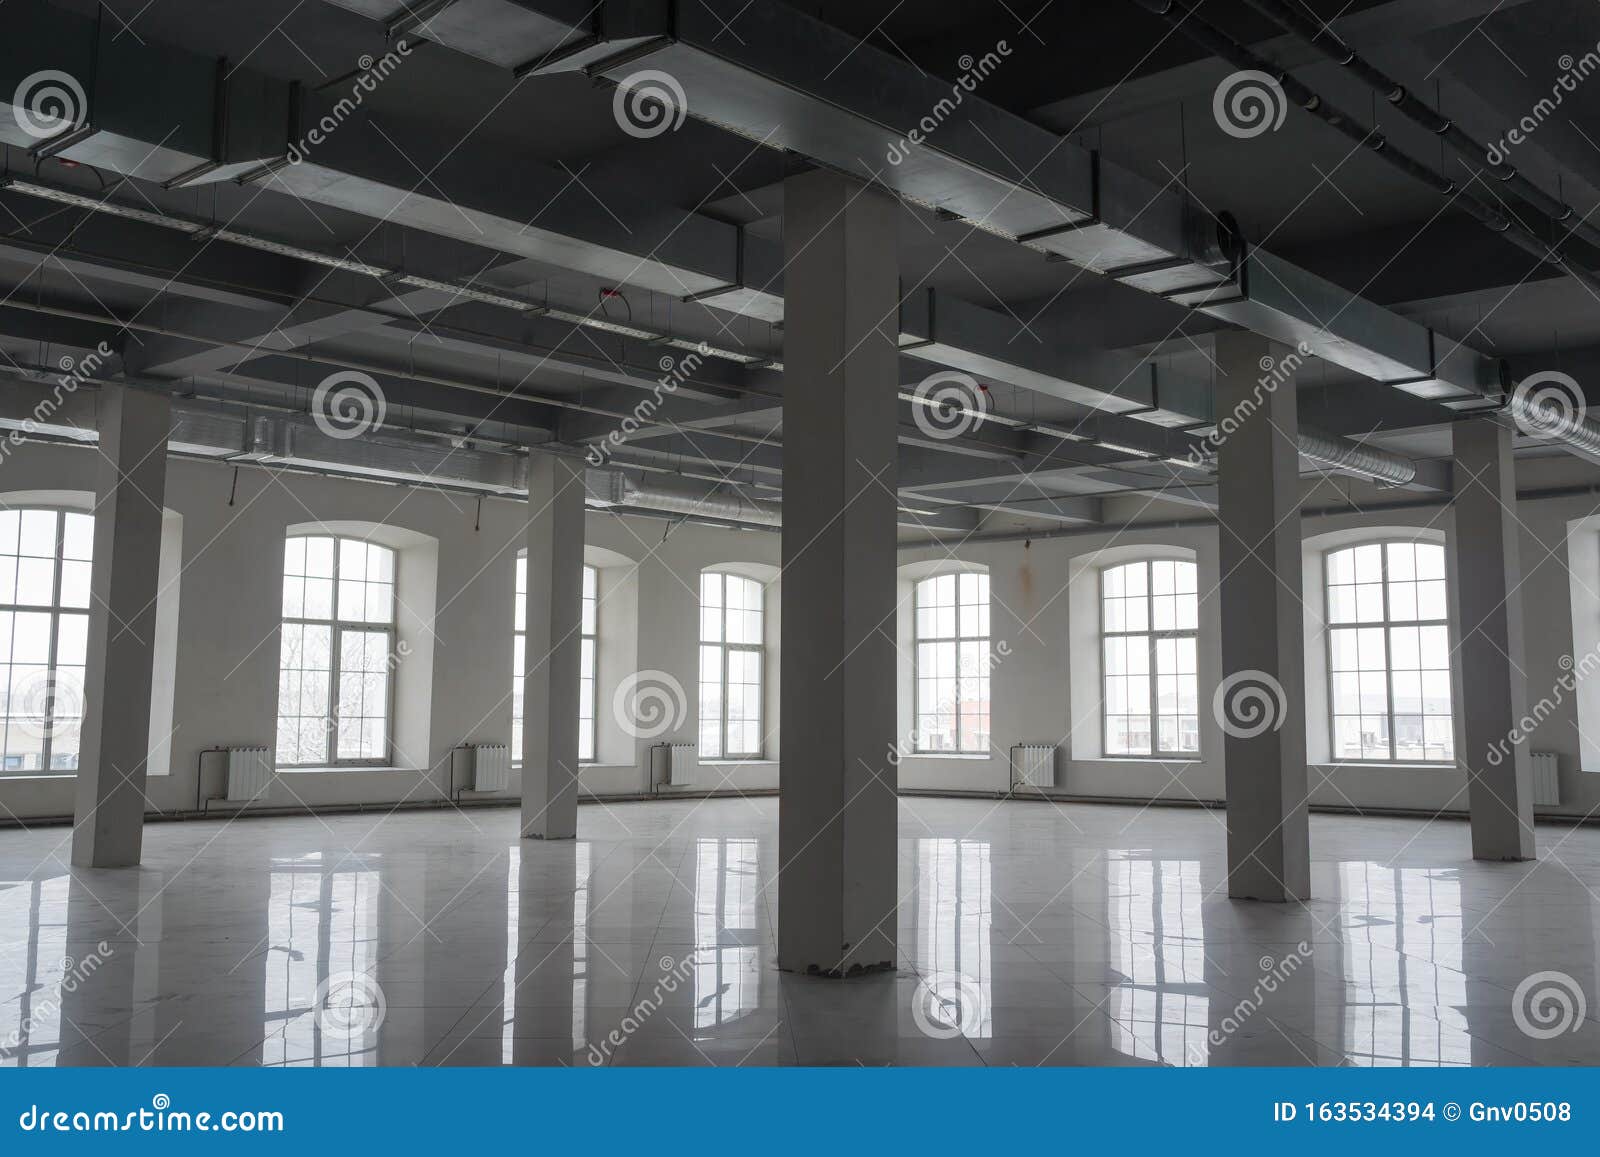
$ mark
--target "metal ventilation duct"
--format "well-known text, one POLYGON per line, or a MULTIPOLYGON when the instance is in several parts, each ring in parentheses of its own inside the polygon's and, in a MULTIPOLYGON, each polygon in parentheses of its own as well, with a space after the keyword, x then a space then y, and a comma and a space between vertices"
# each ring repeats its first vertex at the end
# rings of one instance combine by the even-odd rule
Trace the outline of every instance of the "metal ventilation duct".
MULTIPOLYGON (((682 92, 681 112, 888 187, 906 199, 962 218, 974 226, 1238 324, 1414 394, 1469 404, 1498 397, 1504 385, 1497 363, 1467 349, 1451 351, 1431 331, 1263 253, 1245 253, 1227 216, 1213 217, 1170 188, 1162 188, 981 99, 921 70, 783 4, 750 5, 743 0, 604 0, 584 7, 567 0, 459 0, 441 5, 407 32, 514 68, 520 73, 579 69, 618 83, 644 68, 667 74, 682 92)), ((332 0, 391 23, 407 14, 403 0, 332 0)))
MULTIPOLYGON (((979 98, 968 96, 896 165, 878 161, 917 132, 929 110, 949 106, 951 86, 782 4, 746 6, 742 0, 517 0, 464 0, 430 5, 419 20, 401 0, 350 0, 346 7, 499 64, 515 58, 529 71, 579 68, 616 81, 643 67, 663 69, 682 86, 687 113, 866 178, 1025 245, 1249 328, 1411 393, 1470 403, 1503 390, 1497 364, 1467 349, 1450 347, 1428 330, 1258 251, 1244 255, 1227 217, 1214 218, 1184 199, 979 98), (727 21, 737 19, 740 34, 726 36, 727 21)), ((108 34, 93 21, 33 0, 11 0, 7 19, 21 22, 28 51, 0 55, 0 92, 22 101, 27 76, 50 66, 86 80, 82 123, 43 142, 43 148, 85 163, 154 180, 187 183, 257 168, 308 199, 446 235, 465 229, 465 240, 775 319, 782 313, 777 249, 703 216, 635 203, 626 206, 627 229, 594 210, 563 174, 518 165, 515 189, 500 174, 472 172, 461 157, 432 174, 450 201, 413 192, 414 173, 371 133, 347 122, 302 163, 285 166, 296 116, 314 121, 327 97, 296 101, 289 86, 200 56, 108 34), (544 205, 535 229, 524 221, 529 198, 544 205), (157 88, 144 82, 150 74, 172 79, 157 88)), ((16 118, 0 117, 0 131, 17 134, 16 118)), ((12 142, 40 148, 33 137, 12 142)))
POLYGON ((1298 438, 1298 448, 1301 455, 1320 464, 1394 486, 1407 486, 1416 479, 1417 464, 1408 458, 1337 436, 1301 429, 1298 438))

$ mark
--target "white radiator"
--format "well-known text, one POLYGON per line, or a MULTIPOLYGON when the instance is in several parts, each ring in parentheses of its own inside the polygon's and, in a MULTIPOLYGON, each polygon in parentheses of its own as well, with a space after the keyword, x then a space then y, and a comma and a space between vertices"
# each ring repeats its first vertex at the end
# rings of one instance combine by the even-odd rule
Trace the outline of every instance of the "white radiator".
POLYGON ((1011 781, 1013 786, 1027 786, 1043 788, 1056 786, 1056 746, 1051 744, 1022 744, 1011 747, 1011 781))
POLYGON ((1559 792, 1558 757, 1555 753, 1534 752, 1529 756, 1532 770, 1532 790, 1534 806, 1556 806, 1560 804, 1559 792))
POLYGON ((508 791, 510 783, 510 752, 506 744, 468 744, 456 748, 453 754, 457 766, 452 769, 452 779, 459 777, 460 789, 481 792, 508 791))
POLYGON ((251 802, 263 795, 270 785, 274 774, 274 765, 272 751, 266 746, 232 747, 227 749, 227 773, 225 802, 251 802))
POLYGON ((695 783, 698 764, 696 747, 692 744, 655 744, 651 749, 652 782, 657 786, 689 786, 695 783))

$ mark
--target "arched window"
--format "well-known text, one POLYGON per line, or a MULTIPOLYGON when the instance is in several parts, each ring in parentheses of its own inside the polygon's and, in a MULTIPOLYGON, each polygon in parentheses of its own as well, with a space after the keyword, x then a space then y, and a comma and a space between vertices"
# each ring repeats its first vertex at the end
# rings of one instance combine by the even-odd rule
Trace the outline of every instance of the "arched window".
POLYGON ((1393 541, 1345 547, 1327 554, 1327 609, 1332 751, 1335 760, 1399 762, 1450 762, 1454 759, 1444 548, 1429 542, 1393 541))
MULTIPOLYGON (((596 757, 596 698, 598 623, 598 575, 595 567, 585 566, 583 572, 581 628, 579 762, 593 762, 596 757)), ((517 558, 514 617, 512 706, 513 710, 511 755, 513 760, 521 761, 523 738, 527 573, 526 555, 517 558)))
POLYGON ((77 770, 83 708, 94 515, 50 508, 0 510, 0 691, 5 697, 0 730, 0 772, 14 774, 68 772, 77 770))
POLYGON ((1109 756, 1137 755, 1187 757, 1199 753, 1196 633, 1198 625, 1197 569, 1194 562, 1174 559, 1148 559, 1107 567, 1101 573, 1103 656, 1104 753, 1109 756))
POLYGON ((920 753, 988 753, 990 742, 990 607, 988 574, 970 573, 936 575, 915 584, 915 750, 920 753))
POLYGON ((280 767, 383 764, 390 758, 392 675, 399 658, 395 644, 395 552, 387 547, 360 539, 320 535, 294 535, 286 538, 276 759, 280 767))
POLYGON ((707 571, 701 575, 700 625, 699 727, 698 756, 708 759, 760 758, 763 744, 764 648, 764 591, 761 582, 733 574, 707 571))

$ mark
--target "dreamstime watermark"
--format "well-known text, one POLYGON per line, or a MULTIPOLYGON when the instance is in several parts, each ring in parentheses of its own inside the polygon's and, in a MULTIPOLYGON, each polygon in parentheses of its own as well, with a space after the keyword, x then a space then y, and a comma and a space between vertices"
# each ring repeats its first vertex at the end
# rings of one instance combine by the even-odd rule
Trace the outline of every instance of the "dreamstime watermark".
POLYGON ((1213 710, 1216 720, 1226 735, 1237 738, 1253 738, 1282 727, 1287 717, 1288 701, 1285 689, 1275 677, 1261 670, 1247 669, 1227 676, 1218 686, 1213 698, 1213 710))
POLYGON ((286 1127, 284 1113, 272 1110, 225 1110, 221 1112, 174 1110, 169 1094, 159 1092, 153 1096, 149 1107, 124 1111, 94 1110, 56 1110, 33 1103, 18 1116, 18 1128, 25 1133, 100 1133, 285 1132, 286 1127))
POLYGON ((912 1018, 919 1031, 932 1039, 952 1039, 958 1036, 977 1037, 982 1035, 988 1004, 981 984, 968 975, 954 972, 939 972, 920 979, 912 995, 912 1018))
POLYGON ((597 1067, 604 1065, 614 1053, 658 1011, 665 1002, 665 998, 690 979, 697 964, 696 953, 691 953, 679 961, 665 955, 659 959, 658 966, 665 975, 656 980, 650 993, 637 1001, 619 1023, 600 1041, 590 1043, 587 1058, 591 1065, 597 1067))
POLYGON ((1558 661, 1563 673, 1556 681, 1550 692, 1530 708, 1513 726, 1506 736, 1491 744, 1486 754, 1486 760, 1490 766, 1498 767, 1511 755, 1514 748, 1528 741, 1532 733, 1575 692, 1579 684, 1600 668, 1600 649, 1589 651, 1576 661, 1571 655, 1562 655, 1558 661))
POLYGON ((15 121, 26 135, 39 140, 44 140, 81 127, 87 119, 88 103, 84 88, 74 76, 59 70, 42 70, 26 76, 16 87, 11 101, 15 121))
MULTIPOLYGON (((918 732, 915 728, 889 746, 887 760, 889 767, 898 767, 903 760, 918 753, 918 732)), ((968 678, 989 677, 1002 660, 1012 654, 1008 641, 1001 640, 986 652, 981 662, 981 671, 962 676, 968 678)), ((959 704, 952 698, 947 697, 940 700, 933 708, 931 714, 959 718, 959 704)))
POLYGON ((1314 355, 1308 343, 1303 341, 1280 359, 1265 354, 1258 362, 1261 373, 1248 396, 1238 401, 1189 452, 1188 458, 1195 467, 1203 467, 1220 449, 1223 443, 1283 385, 1290 383, 1307 358, 1314 355))
POLYGON ((92 950, 77 958, 63 957, 60 964, 62 974, 56 994, 30 1003, 28 1013, 5 1039, 0 1042, 0 1052, 14 1050, 30 1040, 36 1028, 54 1020, 60 1014, 62 998, 75 992, 115 954, 113 947, 106 941, 99 941, 92 950))
POLYGON ((912 394, 914 424, 924 435, 937 440, 955 439, 979 428, 986 418, 989 407, 989 391, 970 375, 957 371, 935 372, 919 382, 912 394))
POLYGON ((666 397, 673 395, 697 370, 711 350, 704 342, 695 349, 679 359, 663 355, 658 364, 663 373, 647 397, 637 403, 630 414, 622 419, 617 429, 611 431, 599 442, 591 444, 584 455, 591 466, 602 466, 636 432, 651 421, 666 397))
POLYGON ((675 730, 687 719, 689 706, 686 692, 681 682, 669 673, 658 669, 651 669, 630 674, 621 681, 613 697, 613 715, 621 729, 631 737, 644 740, 654 739, 675 730))
POLYGON ((1600 70, 1600 43, 1576 59, 1570 54, 1564 54, 1556 61, 1561 72, 1552 86, 1549 96, 1542 98, 1505 133, 1486 150, 1486 159, 1490 165, 1497 167, 1504 164, 1511 150, 1524 143, 1562 104, 1566 96, 1575 92, 1581 83, 1600 70))
POLYGON ((1287 101, 1281 82, 1271 74, 1257 70, 1239 70, 1224 78, 1213 93, 1213 112, 1216 122, 1225 134, 1238 139, 1250 139, 1278 129, 1284 122, 1287 110, 1287 101))
POLYGON ((353 439, 384 423, 387 413, 386 397, 380 385, 371 375, 361 371, 343 370, 328 375, 315 388, 311 403, 311 411, 314 424, 327 437, 342 440, 353 439))
POLYGON ((69 356, 61 358, 58 364, 63 372, 58 376, 49 396, 40 400, 18 428, 9 430, 0 445, 0 463, 18 448, 57 412, 62 408, 67 398, 71 396, 103 366, 106 361, 114 356, 114 352, 107 342, 101 341, 94 351, 79 360, 69 356))
POLYGON ((1527 376, 1514 388, 1507 407, 1518 429, 1529 438, 1548 440, 1568 435, 1583 425, 1587 411, 1586 396, 1582 387, 1572 376, 1558 371, 1541 371, 1527 376))
POLYGON ((686 94, 680 82, 668 72, 647 68, 633 73, 619 81, 613 97, 613 113, 618 126, 627 134, 638 139, 650 139, 680 128, 685 119, 688 106, 686 94))
POLYGON ((352 82, 348 95, 341 97, 300 139, 289 144, 287 152, 288 164, 297 165, 305 160, 311 149, 322 144, 352 115, 362 106, 367 95, 371 94, 396 71, 413 50, 411 43, 402 38, 396 40, 393 48, 377 59, 368 54, 359 57, 358 64, 360 71, 352 82))
POLYGON ((12 725, 21 733, 39 740, 53 740, 67 734, 81 722, 83 708, 83 689, 80 683, 51 669, 40 667, 23 676, 14 687, 10 696, 12 725))
POLYGON ((1525 977, 1514 991, 1511 1004, 1514 1023, 1523 1034, 1533 1039, 1548 1040, 1569 1032, 1577 1032, 1587 1014, 1587 1001, 1583 988, 1571 975, 1558 971, 1540 971, 1525 977))
POLYGON ((384 1022, 387 1012, 387 1000, 381 985, 367 973, 351 971, 330 974, 316 987, 313 1006, 315 1023, 321 1032, 335 1036, 354 1036, 375 1032, 384 1022))
MULTIPOLYGON (((1273 994, 1304 965, 1313 952, 1312 945, 1302 940, 1288 953, 1279 959, 1265 954, 1257 961, 1261 974, 1253 986, 1250 993, 1239 1000, 1207 1034, 1205 1044, 1213 1049, 1221 1046, 1264 1006, 1267 998, 1273 994)), ((1208 1054, 1202 1055, 1201 1044, 1197 1042, 1190 1047, 1192 1057, 1199 1063, 1205 1063, 1208 1054)))
POLYGON ((980 83, 987 79, 1013 51, 1006 40, 996 41, 995 47, 976 59, 970 54, 962 55, 957 62, 962 73, 951 86, 950 95, 940 98, 906 135, 890 144, 886 157, 889 165, 899 165, 910 155, 912 149, 924 143, 964 102, 967 96, 975 93, 980 83))

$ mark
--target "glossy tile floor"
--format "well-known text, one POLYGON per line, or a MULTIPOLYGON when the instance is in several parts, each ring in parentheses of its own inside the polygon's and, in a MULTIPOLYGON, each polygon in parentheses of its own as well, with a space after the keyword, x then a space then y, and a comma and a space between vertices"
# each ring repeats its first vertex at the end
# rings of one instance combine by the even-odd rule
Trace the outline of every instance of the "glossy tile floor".
POLYGON ((1600 1064, 1600 1024, 1530 996, 1536 1014, 1558 1017, 1556 1036, 1513 1009, 1514 991, 1531 973, 1561 972, 1570 1002, 1600 999, 1600 828, 1542 827, 1539 864, 1474 864, 1464 823, 1313 817, 1316 899, 1302 907, 1235 903, 1224 898, 1221 816, 1196 810, 923 799, 901 801, 899 974, 842 982, 783 975, 775 969, 775 799, 584 806, 576 842, 520 842, 512 809, 150 825, 142 870, 69 872, 65 828, 0 833, 0 1062, 15 1065, 955 1064, 959 1065, 1600 1064))

